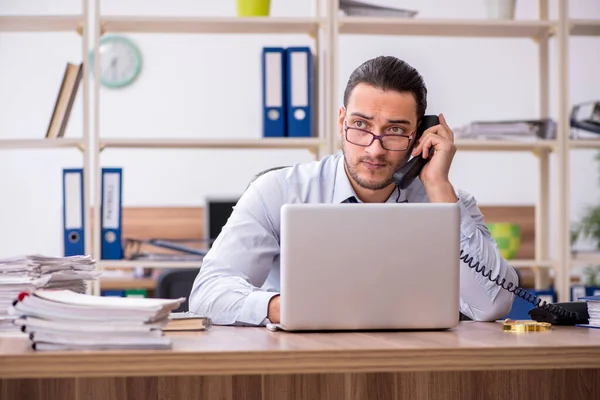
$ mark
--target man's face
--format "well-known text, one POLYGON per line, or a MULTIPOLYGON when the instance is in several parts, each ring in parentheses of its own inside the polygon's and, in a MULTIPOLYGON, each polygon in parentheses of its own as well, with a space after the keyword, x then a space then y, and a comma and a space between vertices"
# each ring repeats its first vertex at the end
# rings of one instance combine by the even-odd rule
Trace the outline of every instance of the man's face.
POLYGON ((411 149, 414 144, 414 137, 417 124, 417 108, 414 96, 408 92, 385 91, 362 83, 355 87, 349 99, 346 110, 342 107, 339 112, 338 126, 341 137, 342 148, 348 173, 358 186, 371 190, 379 190, 391 185, 393 173, 409 159, 411 149), (357 128, 369 131, 376 135, 389 134, 398 134, 410 136, 410 147, 403 151, 393 151, 384 149, 379 140, 374 140, 370 146, 362 147, 346 141, 346 127, 357 128))

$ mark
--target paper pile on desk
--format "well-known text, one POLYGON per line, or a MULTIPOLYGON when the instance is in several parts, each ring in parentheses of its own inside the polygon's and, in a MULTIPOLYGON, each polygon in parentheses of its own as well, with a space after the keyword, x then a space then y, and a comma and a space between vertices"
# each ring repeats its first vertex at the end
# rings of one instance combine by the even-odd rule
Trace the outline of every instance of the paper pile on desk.
POLYGON ((579 300, 584 300, 587 304, 588 318, 589 319, 587 327, 600 328, 600 295, 596 295, 594 296, 590 296, 579 298, 579 300))
POLYGON ((40 288, 53 289, 66 289, 78 292, 85 292, 85 280, 95 280, 99 273, 95 268, 95 261, 90 256, 48 257, 37 255, 17 257, 5 259, 0 259, 0 330, 6 330, 19 329, 13 325, 13 318, 6 311, 22 292, 30 293, 40 288))
POLYGON ((127 297, 95 296, 77 293, 66 290, 38 290, 29 295, 22 296, 9 311, 16 316, 15 324, 22 327, 23 332, 28 333, 34 349, 39 351, 52 350, 94 350, 123 349, 169 349, 172 345, 171 339, 163 334, 162 328, 167 324, 171 311, 178 308, 185 298, 172 299, 139 298, 127 297))

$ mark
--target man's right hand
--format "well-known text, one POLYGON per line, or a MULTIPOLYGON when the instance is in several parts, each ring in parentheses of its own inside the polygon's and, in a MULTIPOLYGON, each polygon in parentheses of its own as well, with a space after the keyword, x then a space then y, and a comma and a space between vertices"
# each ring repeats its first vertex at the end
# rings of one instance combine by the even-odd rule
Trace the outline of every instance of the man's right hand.
POLYGON ((268 306, 268 313, 267 317, 271 323, 280 323, 280 295, 276 295, 270 299, 268 306))

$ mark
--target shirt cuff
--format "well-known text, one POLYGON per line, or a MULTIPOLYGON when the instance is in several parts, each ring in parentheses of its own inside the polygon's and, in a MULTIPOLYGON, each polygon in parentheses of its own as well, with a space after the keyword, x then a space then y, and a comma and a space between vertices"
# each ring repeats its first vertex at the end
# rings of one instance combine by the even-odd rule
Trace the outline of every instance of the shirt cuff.
POLYGON ((258 326, 266 324, 268 311, 268 305, 271 298, 279 294, 276 292, 254 291, 247 296, 237 321, 239 323, 258 326))
POLYGON ((461 241, 466 240, 470 240, 472 236, 476 233, 477 229, 477 225, 470 214, 463 202, 459 197, 458 203, 460 210, 460 215, 461 221, 460 223, 461 241))

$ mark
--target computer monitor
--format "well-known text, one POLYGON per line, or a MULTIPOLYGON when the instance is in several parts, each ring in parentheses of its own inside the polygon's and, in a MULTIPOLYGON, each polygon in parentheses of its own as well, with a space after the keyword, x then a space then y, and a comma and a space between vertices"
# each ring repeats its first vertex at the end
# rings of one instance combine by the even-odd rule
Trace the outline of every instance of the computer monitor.
POLYGON ((217 237, 226 223, 239 199, 239 197, 231 196, 229 197, 209 197, 205 199, 204 216, 205 227, 204 232, 205 239, 208 241, 209 246, 217 237))

